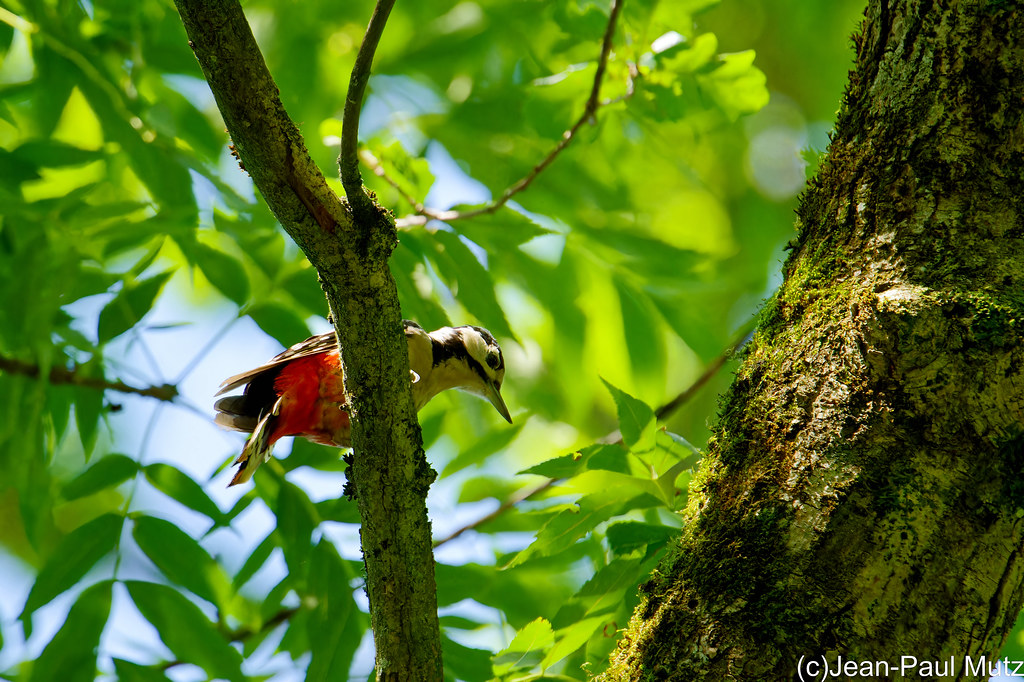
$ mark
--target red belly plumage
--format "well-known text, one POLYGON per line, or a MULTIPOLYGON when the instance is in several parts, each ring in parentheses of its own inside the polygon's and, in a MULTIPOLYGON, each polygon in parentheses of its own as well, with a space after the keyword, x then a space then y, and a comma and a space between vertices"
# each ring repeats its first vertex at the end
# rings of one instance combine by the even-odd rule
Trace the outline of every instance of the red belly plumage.
POLYGON ((281 398, 280 415, 269 439, 270 445, 285 436, 303 436, 312 441, 326 445, 348 446, 350 442, 350 422, 348 413, 343 409, 345 405, 344 386, 338 352, 328 352, 300 358, 288 363, 281 371, 275 381, 275 390, 281 398))

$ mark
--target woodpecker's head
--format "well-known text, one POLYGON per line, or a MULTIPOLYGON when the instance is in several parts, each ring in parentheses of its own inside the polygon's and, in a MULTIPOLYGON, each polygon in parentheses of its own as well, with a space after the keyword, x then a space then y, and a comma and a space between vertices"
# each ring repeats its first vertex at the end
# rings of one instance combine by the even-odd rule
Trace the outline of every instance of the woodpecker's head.
POLYGON ((503 418, 512 424, 512 419, 499 391, 506 371, 502 352, 492 334, 482 327, 472 326, 455 327, 444 327, 429 334, 432 342, 432 377, 438 384, 440 390, 450 387, 460 388, 485 398, 491 403, 503 418))

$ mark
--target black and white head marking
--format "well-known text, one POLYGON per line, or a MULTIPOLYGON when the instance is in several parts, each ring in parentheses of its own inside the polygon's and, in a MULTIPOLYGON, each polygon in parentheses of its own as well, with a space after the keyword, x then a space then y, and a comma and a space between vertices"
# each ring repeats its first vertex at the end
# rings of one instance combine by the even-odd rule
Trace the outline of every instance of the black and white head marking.
POLYGON ((500 386, 504 376, 505 365, 501 350, 496 340, 490 332, 482 327, 468 325, 452 328, 443 328, 431 333, 433 344, 433 366, 436 367, 453 358, 464 362, 483 379, 491 381, 500 386))
POLYGON ((444 327, 430 333, 432 345, 432 375, 437 377, 436 381, 449 387, 457 387, 483 397, 491 403, 503 418, 511 423, 511 416, 500 394, 500 389, 505 375, 505 366, 502 352, 493 335, 485 329, 475 326, 444 327))

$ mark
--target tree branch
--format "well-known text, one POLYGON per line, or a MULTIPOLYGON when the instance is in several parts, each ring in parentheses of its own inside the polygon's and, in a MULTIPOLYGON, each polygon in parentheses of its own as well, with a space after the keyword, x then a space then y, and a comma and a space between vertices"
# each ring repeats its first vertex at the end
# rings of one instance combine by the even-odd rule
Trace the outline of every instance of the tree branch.
POLYGON ((520 491, 506 499, 500 506, 490 513, 470 523, 459 528, 447 536, 434 542, 435 549, 457 538, 466 532, 477 528, 503 515, 516 505, 544 491, 556 484, 560 479, 550 478, 535 487, 520 491))
MULTIPOLYGON (((221 625, 218 628, 225 639, 231 642, 243 642, 251 637, 268 632, 288 621, 301 610, 297 607, 281 609, 268 619, 262 623, 261 627, 256 629, 244 627, 236 630, 227 629, 221 625)), ((166 671, 178 666, 189 663, 178 659, 174 659, 152 667, 157 668, 162 671, 166 671)))
POLYGON ((592 122, 599 108, 611 103, 625 100, 632 96, 634 90, 633 81, 638 75, 637 68, 630 66, 630 77, 626 94, 613 100, 600 101, 600 90, 611 52, 614 35, 623 0, 612 0, 593 83, 582 113, 572 126, 564 132, 561 138, 552 150, 524 176, 503 191, 500 197, 486 206, 464 211, 447 210, 441 211, 427 207, 402 189, 395 179, 390 178, 374 155, 364 150, 359 156, 377 176, 382 178, 398 191, 407 202, 413 207, 415 214, 397 219, 394 224, 401 229, 425 224, 431 220, 450 222, 494 213, 505 205, 512 197, 528 188, 533 181, 569 146, 585 123, 592 122))
POLYGON ((233 642, 243 642, 251 637, 268 632, 274 629, 278 626, 288 621, 301 610, 297 607, 283 608, 279 610, 267 620, 263 622, 259 628, 252 628, 244 627, 236 630, 224 629, 222 632, 227 640, 233 642))
MULTIPOLYGON (((79 386, 103 391, 111 390, 123 393, 140 395, 153 398, 167 402, 173 402, 179 394, 176 386, 172 384, 164 384, 159 386, 139 387, 132 386, 120 381, 110 381, 100 377, 92 377, 79 374, 80 370, 77 366, 70 369, 59 366, 51 367, 46 380, 51 384, 65 384, 79 386)), ((0 356, 0 370, 14 374, 18 374, 38 379, 41 373, 40 366, 14 359, 0 356)))
POLYGON ((726 362, 737 354, 750 339, 753 332, 753 322, 744 332, 740 339, 733 344, 708 364, 704 371, 693 383, 674 398, 656 410, 655 415, 658 420, 663 420, 669 416, 685 404, 723 367, 726 362))
POLYGON ((359 118, 374 55, 395 0, 378 0, 366 31, 363 41, 357 54, 351 77, 343 114, 342 134, 338 161, 341 179, 350 205, 359 222, 363 222, 374 212, 373 203, 365 193, 359 168, 358 141, 359 118))
POLYGON ((274 214, 303 250, 325 250, 320 232, 334 232, 339 225, 344 231, 352 229, 352 220, 332 191, 306 149, 299 130, 288 116, 279 97, 279 93, 237 0, 176 0, 176 4, 195 52, 232 138, 235 151, 274 214))
POLYGON ((318 272, 330 306, 339 342, 346 397, 352 419, 351 438, 354 456, 350 479, 362 519, 361 536, 379 679, 436 680, 443 676, 433 561, 425 500, 434 473, 426 462, 409 380, 409 365, 396 286, 387 262, 397 243, 397 233, 386 212, 372 203, 353 220, 353 215, 331 190, 308 154, 298 130, 288 116, 237 0, 175 0, 195 53, 214 94, 240 158, 272 211, 318 272))

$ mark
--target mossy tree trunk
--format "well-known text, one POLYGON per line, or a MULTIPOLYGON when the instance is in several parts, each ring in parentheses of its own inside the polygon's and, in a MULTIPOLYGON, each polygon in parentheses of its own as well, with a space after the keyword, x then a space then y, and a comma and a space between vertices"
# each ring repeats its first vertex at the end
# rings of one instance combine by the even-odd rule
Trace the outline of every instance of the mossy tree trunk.
MULTIPOLYGON (((856 42, 857 58, 827 158, 802 199, 784 286, 765 309, 759 331, 724 403, 716 436, 692 496, 689 523, 676 553, 651 582, 605 678, 657 680, 789 680, 816 672, 807 662, 894 662, 914 655, 920 666, 902 677, 988 678, 979 661, 996 656, 1024 601, 1024 286, 1024 6, 1008 1, 938 3, 872 0, 856 42)), ((899 679, 901 671, 878 666, 870 679, 899 679)))

